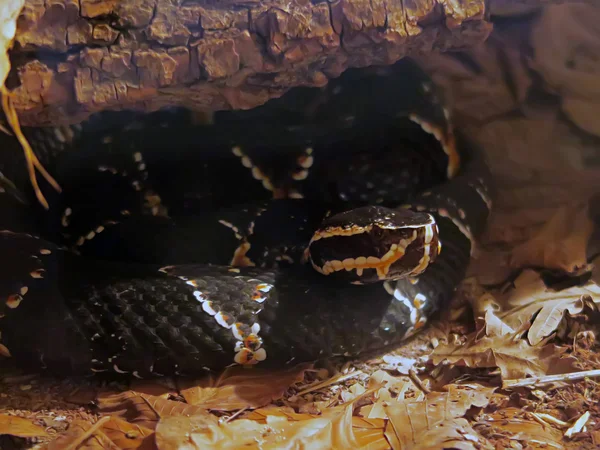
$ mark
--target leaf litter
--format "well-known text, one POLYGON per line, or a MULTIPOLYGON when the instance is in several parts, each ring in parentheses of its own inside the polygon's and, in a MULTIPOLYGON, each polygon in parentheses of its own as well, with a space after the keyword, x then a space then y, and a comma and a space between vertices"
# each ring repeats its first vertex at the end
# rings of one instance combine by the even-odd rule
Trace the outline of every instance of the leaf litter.
MULTIPOLYGON (((403 449, 598 448, 600 441, 600 347, 597 340, 599 289, 594 277, 586 277, 595 267, 588 257, 595 226, 588 207, 590 196, 600 191, 598 171, 589 163, 594 157, 579 133, 598 130, 585 112, 598 109, 599 102, 595 96, 586 97, 583 108, 575 71, 585 66, 563 67, 577 43, 562 47, 556 38, 551 43, 563 51, 556 59, 544 48, 543 29, 552 29, 555 36, 561 36, 561 22, 591 24, 592 20, 574 21, 580 15, 592 17, 599 12, 591 5, 548 7, 540 16, 498 25, 487 43, 458 57, 446 53, 421 61, 446 92, 463 127, 486 151, 499 188, 496 209, 479 254, 451 307, 426 332, 396 351, 364 363, 327 362, 272 371, 233 368, 199 379, 168 379, 125 382, 48 380, 7 372, 0 375, 0 448, 87 449, 208 449, 212 448, 403 449), (568 280, 565 286, 547 280, 568 280), (536 80, 540 77, 547 83, 541 88, 536 80)), ((581 34, 587 46, 595 33, 587 31, 581 34)))

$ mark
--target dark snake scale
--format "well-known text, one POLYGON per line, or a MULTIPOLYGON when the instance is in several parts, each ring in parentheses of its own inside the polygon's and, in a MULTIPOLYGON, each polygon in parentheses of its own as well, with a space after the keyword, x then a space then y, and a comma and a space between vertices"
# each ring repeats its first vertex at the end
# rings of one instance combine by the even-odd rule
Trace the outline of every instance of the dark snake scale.
POLYGON ((391 349, 413 335, 450 300, 466 272, 475 243, 486 226, 491 209, 490 176, 482 155, 452 127, 449 114, 430 79, 408 59, 387 68, 350 70, 323 88, 298 88, 254 110, 216 113, 210 124, 183 108, 166 109, 155 113, 103 112, 76 126, 29 129, 25 132, 40 160, 63 188, 60 194, 42 179, 39 184, 51 207, 46 211, 36 201, 16 139, 2 135, 0 162, 0 353, 26 369, 58 374, 113 372, 139 377, 197 373, 234 364, 276 366, 333 357, 357 358, 391 349))

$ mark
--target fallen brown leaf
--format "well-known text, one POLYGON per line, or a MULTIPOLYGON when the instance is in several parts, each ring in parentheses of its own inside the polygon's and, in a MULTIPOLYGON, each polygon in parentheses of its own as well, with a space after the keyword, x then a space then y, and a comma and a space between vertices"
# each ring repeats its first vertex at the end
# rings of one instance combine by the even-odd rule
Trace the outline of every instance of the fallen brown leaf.
POLYGON ((570 273, 577 273, 588 269, 586 250, 588 242, 594 229, 594 225, 589 217, 587 203, 576 205, 567 205, 558 209, 554 215, 538 233, 531 239, 515 248, 512 253, 511 262, 512 267, 534 266, 560 270, 570 273))
POLYGON ((38 437, 47 436, 47 432, 41 427, 32 423, 30 420, 15 416, 4 414, 0 414, 0 435, 8 435, 25 438, 32 437, 38 437))
POLYGON ((204 413, 204 408, 176 401, 168 400, 163 398, 139 393, 132 391, 127 391, 120 393, 106 393, 101 395, 98 399, 98 409, 101 414, 115 416, 123 419, 128 422, 132 423, 151 430, 155 429, 156 425, 160 419, 164 417, 181 415, 188 416, 204 413))
POLYGON ((379 395, 383 389, 385 389, 399 398, 403 398, 405 392, 414 386, 410 379, 406 376, 394 377, 387 372, 382 370, 376 370, 371 376, 369 380, 369 387, 375 387, 379 385, 383 386, 379 391, 379 395))
POLYGON ((504 448, 510 448, 512 442, 518 442, 526 448, 537 449, 560 449, 564 448, 562 441, 562 432, 553 427, 549 424, 546 425, 542 422, 534 420, 533 416, 519 409, 510 407, 499 410, 490 414, 483 414, 478 418, 478 422, 473 425, 478 432, 485 436, 495 436, 497 439, 504 435, 506 439, 500 441, 499 444, 505 443, 504 448))
POLYGON ((475 321, 478 338, 480 334, 490 337, 508 334, 513 334, 516 332, 499 318, 498 314, 502 307, 494 295, 483 287, 475 277, 465 279, 461 284, 460 289, 462 297, 466 299, 470 304, 475 321))
POLYGON ((477 339, 475 334, 471 334, 465 344, 461 345, 455 343, 443 344, 437 347, 430 356, 434 364, 439 364, 444 361, 460 366, 464 366, 472 368, 499 368, 503 379, 520 378, 527 376, 539 376, 551 373, 563 373, 572 371, 574 359, 567 357, 561 358, 564 349, 550 344, 542 346, 530 346, 526 340, 521 339, 517 336, 509 334, 491 337, 487 336, 477 339))
POLYGON ((116 417, 111 417, 111 420, 104 425, 101 430, 108 438, 122 450, 152 450, 156 449, 154 437, 154 431, 148 428, 136 424, 132 424, 116 417))
POLYGON ((468 421, 462 418, 456 418, 443 421, 421 434, 418 439, 418 444, 411 446, 402 447, 402 450, 407 450, 411 448, 417 449, 440 450, 452 449, 467 450, 492 450, 495 448, 489 441, 474 430, 471 426, 468 421))
POLYGON ((62 450, 66 449, 89 450, 120 450, 115 443, 113 443, 104 433, 93 432, 96 428, 101 429, 103 424, 111 419, 107 418, 103 423, 93 425, 85 421, 79 420, 75 421, 70 424, 67 432, 45 446, 43 450, 62 450))
POLYGON ((286 390, 296 382, 302 381, 306 371, 312 367, 311 363, 299 365, 281 370, 270 370, 255 368, 250 370, 239 367, 232 367, 227 369, 216 378, 210 376, 198 381, 186 381, 186 387, 181 390, 181 394, 190 405, 200 406, 206 409, 225 411, 239 410, 245 408, 256 408, 264 406, 276 399, 281 398, 286 390))
POLYGON ((179 416, 167 417, 161 420, 156 429, 156 442, 159 450, 178 448, 207 450, 214 449, 235 449, 239 448, 256 449, 293 449, 360 448, 353 432, 352 404, 339 408, 331 408, 326 416, 304 420, 290 420, 280 415, 267 416, 264 423, 246 419, 235 420, 231 422, 219 424, 214 416, 204 415, 188 417, 179 416))
POLYGON ((556 331, 566 313, 573 315, 581 313, 584 309, 586 298, 590 298, 596 302, 600 301, 600 287, 593 282, 589 282, 583 286, 576 286, 558 291, 547 288, 538 273, 532 270, 526 270, 514 281, 514 289, 508 291, 504 294, 496 297, 497 301, 502 305, 504 311, 498 313, 498 317, 508 326, 518 330, 526 323, 532 321, 526 336, 531 345, 537 345, 556 331))
POLYGON ((467 421, 461 418, 472 406, 483 407, 487 405, 495 389, 477 385, 447 385, 448 392, 433 392, 428 394, 424 400, 408 399, 392 403, 385 407, 390 421, 386 431, 386 436, 394 449, 406 450, 416 448, 440 449, 447 448, 481 449, 486 448, 493 448, 489 442, 472 430, 467 421))
POLYGON ((360 448, 366 450, 384 450, 389 449, 390 445, 385 436, 385 427, 387 421, 382 418, 364 418, 354 416, 352 419, 352 425, 354 434, 357 442, 360 448))

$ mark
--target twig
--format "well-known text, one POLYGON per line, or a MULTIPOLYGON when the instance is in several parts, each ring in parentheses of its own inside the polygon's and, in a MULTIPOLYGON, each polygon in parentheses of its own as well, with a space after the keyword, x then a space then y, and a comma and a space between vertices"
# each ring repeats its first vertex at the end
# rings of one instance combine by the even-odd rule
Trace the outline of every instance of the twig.
POLYGON ((363 374, 363 372, 359 370, 345 374, 341 374, 319 383, 313 385, 295 394, 296 396, 300 396, 313 391, 318 390, 323 388, 355 377, 363 374))
POLYGON ((100 419, 80 436, 74 441, 69 444, 64 450, 75 450, 84 442, 89 438, 94 435, 96 431, 100 429, 104 424, 111 420, 111 416, 105 416, 100 419))
POLYGON ((159 419, 161 419, 161 415, 160 414, 150 402, 147 398, 140 394, 138 394, 156 416, 159 419))
POLYGON ((103 450, 121 450, 121 448, 115 444, 113 440, 101 430, 97 430, 95 434, 105 440, 105 442, 109 444, 111 446, 108 448, 103 448, 103 450))
POLYGON ((235 413, 225 420, 225 423, 228 423, 233 420, 244 412, 249 408, 247 407, 245 407, 239 410, 235 413))
POLYGON ((595 370, 592 370, 576 372, 564 374, 543 376, 539 377, 534 377, 519 379, 505 380, 502 387, 505 389, 511 388, 545 384, 554 382, 579 380, 585 378, 600 377, 600 368, 595 370))
POLYGON ((567 427, 568 423, 561 420, 549 414, 541 413, 531 413, 533 414, 546 422, 549 422, 561 427, 567 427))
POLYGON ((426 387, 422 381, 418 376, 416 372, 412 367, 408 372, 409 377, 413 382, 423 393, 427 394, 431 393, 431 390, 427 387, 426 387))
POLYGON ((379 385, 369 389, 352 399, 346 402, 342 403, 336 406, 341 408, 358 402, 360 400, 372 394, 382 387, 383 386, 379 385))
POLYGON ((548 423, 541 417, 538 414, 534 413, 529 413, 530 417, 535 421, 542 425, 544 428, 549 427, 550 427, 550 424, 548 423))

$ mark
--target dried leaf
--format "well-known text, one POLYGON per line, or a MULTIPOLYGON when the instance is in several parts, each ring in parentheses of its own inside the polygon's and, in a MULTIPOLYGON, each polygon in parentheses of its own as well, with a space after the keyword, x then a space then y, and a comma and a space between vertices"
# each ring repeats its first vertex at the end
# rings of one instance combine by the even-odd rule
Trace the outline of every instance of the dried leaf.
POLYGON ((152 450, 156 448, 154 437, 154 431, 148 428, 136 424, 132 424, 116 417, 112 417, 111 420, 104 425, 101 430, 110 440, 122 450, 152 450))
POLYGON ((497 300, 503 307, 504 311, 498 315, 501 320, 512 328, 517 329, 527 322, 532 321, 527 334, 528 341, 532 345, 537 345, 556 331, 564 316, 567 311, 572 315, 581 313, 584 309, 584 297, 588 296, 598 302, 600 298, 600 287, 591 281, 583 286, 577 286, 558 291, 548 289, 536 271, 526 270, 514 282, 515 289, 509 291, 503 296, 498 296, 497 300))
POLYGON ((384 355, 382 358, 386 365, 386 370, 395 370, 399 373, 404 375, 408 375, 410 370, 417 363, 417 359, 409 358, 399 355, 391 355, 384 355))
POLYGON ((479 284, 475 278, 469 278, 464 280, 461 286, 461 292, 463 296, 470 304, 475 318, 477 333, 482 333, 486 336, 490 337, 495 336, 501 336, 507 334, 514 334, 515 330, 510 327, 499 318, 498 313, 502 308, 498 301, 491 292, 486 291, 484 287, 479 284))
POLYGON ((33 437, 38 437, 47 436, 46 431, 41 427, 32 423, 30 420, 15 416, 0 414, 0 435, 10 435, 24 438, 33 437))
POLYGON ((414 386, 411 380, 406 376, 395 377, 382 370, 378 370, 372 374, 369 380, 368 386, 371 388, 380 385, 384 386, 380 390, 386 389, 401 398, 407 390, 414 386))
POLYGON ((361 384, 357 382, 352 385, 347 389, 343 389, 340 393, 340 398, 343 403, 349 402, 357 398, 363 394, 366 390, 361 384))
POLYGON ((360 448, 366 450, 385 450, 389 449, 389 444, 385 436, 385 431, 386 421, 382 418, 372 419, 353 416, 352 419, 352 426, 355 437, 360 448))
MULTIPOLYGON (((77 450, 121 450, 103 433, 92 432, 96 426, 81 420, 77 420, 70 424, 67 432, 45 446, 43 450, 63 450, 67 448, 77 448, 77 450)), ((102 428, 102 423, 99 427, 102 428)), ((107 418, 106 421, 111 420, 107 418)))
POLYGON ((482 434, 486 436, 493 436, 497 438, 503 436, 507 436, 504 442, 499 442, 499 444, 505 443, 504 448, 512 448, 511 443, 519 443, 524 447, 532 449, 563 449, 562 434, 559 430, 529 418, 527 414, 520 409, 509 407, 490 414, 484 414, 479 417, 478 423, 474 424, 474 428, 482 434))
POLYGON ((98 408, 101 414, 119 417, 129 422, 151 430, 155 429, 156 425, 160 419, 164 417, 181 415, 186 416, 200 414, 204 412, 204 408, 180 402, 169 400, 159 397, 143 394, 132 391, 127 391, 115 394, 108 393, 101 395, 98 399, 98 408))
POLYGON ((390 425, 386 431, 386 435, 394 449, 429 448, 466 448, 493 448, 485 439, 472 430, 466 420, 459 420, 472 406, 483 407, 487 405, 495 389, 477 385, 447 385, 448 392, 433 392, 427 395, 424 401, 408 399, 392 403, 385 408, 390 420, 390 425))
POLYGON ((264 406, 276 399, 281 398, 287 389, 296 382, 303 380, 305 371, 311 368, 313 364, 299 364, 299 365, 281 370, 270 370, 255 368, 250 370, 236 366, 227 369, 215 379, 211 375, 199 381, 193 381, 185 383, 188 387, 181 390, 181 394, 189 404, 213 410, 228 411, 237 410, 245 408, 256 408, 264 406))
POLYGON ((354 436, 352 424, 352 404, 341 408, 332 408, 325 417, 312 418, 307 420, 290 420, 280 415, 267 416, 264 424, 256 421, 245 419, 219 424, 213 416, 204 415, 189 417, 168 417, 160 421, 156 430, 156 442, 160 450, 179 448, 208 450, 213 449, 232 449, 236 448, 261 449, 285 449, 358 448, 359 444, 354 436))
POLYGON ((561 357, 564 350, 553 345, 537 346, 530 346, 526 340, 521 339, 517 336, 507 334, 507 335, 489 337, 487 336, 477 339, 475 335, 471 335, 467 342, 463 345, 453 343, 443 344, 437 347, 430 356, 434 364, 438 364, 444 361, 460 366, 475 368, 499 368, 503 379, 520 378, 527 376, 541 376, 551 373, 565 373, 573 370, 574 358, 561 357))
POLYGON ((551 220, 530 240, 514 249, 511 259, 512 267, 534 266, 560 270, 570 273, 576 273, 588 269, 586 252, 588 242, 594 229, 593 223, 589 217, 587 203, 580 205, 567 205, 557 210, 551 220))
POLYGON ((417 449, 440 450, 452 449, 465 450, 492 450, 495 448, 489 441, 474 430, 471 426, 468 421, 462 418, 455 418, 441 422, 431 429, 424 432, 419 436, 418 445, 412 447, 417 449))

